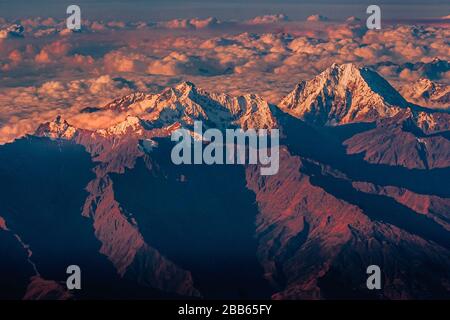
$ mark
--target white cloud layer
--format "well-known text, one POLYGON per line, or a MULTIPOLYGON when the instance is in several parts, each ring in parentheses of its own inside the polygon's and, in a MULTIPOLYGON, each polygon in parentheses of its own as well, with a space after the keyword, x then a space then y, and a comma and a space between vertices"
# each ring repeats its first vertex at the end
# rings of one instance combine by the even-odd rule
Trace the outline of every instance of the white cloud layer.
POLYGON ((21 20, 24 37, 35 36, 38 40, 30 42, 20 38, 0 40, 0 143, 33 131, 38 123, 52 119, 59 113, 84 125, 102 126, 114 121, 114 116, 107 114, 78 114, 82 108, 100 106, 109 100, 135 90, 150 91, 184 80, 189 80, 210 91, 219 91, 235 94, 256 93, 275 104, 300 81, 309 79, 333 63, 351 62, 371 66, 397 86, 425 77, 447 84, 450 84, 450 70, 448 66, 450 29, 447 25, 412 25, 386 26, 381 30, 368 31, 360 21, 352 19, 345 23, 321 22, 321 17, 315 17, 312 24, 287 21, 285 15, 265 15, 240 23, 221 22, 215 18, 174 20, 161 23, 127 23, 119 21, 103 22, 88 22, 84 33, 61 36, 62 23, 51 19, 21 20), (242 32, 248 29, 253 32, 242 32))

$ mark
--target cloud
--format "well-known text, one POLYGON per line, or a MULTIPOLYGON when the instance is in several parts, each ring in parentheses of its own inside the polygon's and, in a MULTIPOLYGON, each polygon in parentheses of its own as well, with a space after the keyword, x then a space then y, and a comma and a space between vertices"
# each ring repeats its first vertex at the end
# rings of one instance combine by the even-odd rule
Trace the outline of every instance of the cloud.
POLYGON ((61 40, 59 40, 46 45, 42 49, 35 57, 34 61, 38 64, 44 64, 59 63, 58 58, 64 57, 68 52, 72 46, 68 42, 61 40))
POLYGON ((450 70, 435 63, 435 56, 446 62, 450 54, 448 27, 434 25, 385 25, 382 30, 367 30, 359 21, 318 23, 287 21, 283 15, 265 15, 240 23, 223 22, 213 18, 203 19, 180 19, 162 23, 140 22, 135 23, 88 21, 83 32, 64 38, 53 32, 66 30, 61 20, 43 19, 21 20, 26 37, 40 36, 32 41, 0 41, 0 104, 2 108, 0 115, 0 142, 31 132, 41 122, 50 120, 60 113, 67 119, 74 119, 84 126, 101 126, 115 121, 114 115, 106 112, 95 113, 95 119, 79 112, 83 108, 100 106, 114 98, 137 90, 146 91, 156 90, 182 80, 188 80, 207 90, 237 94, 256 93, 275 104, 300 81, 309 79, 333 63, 352 62, 373 67, 390 81, 404 83, 424 76, 431 77, 443 82, 450 81, 450 70))
POLYGON ((7 26, 7 27, 0 30, 0 39, 17 38, 23 37, 24 35, 24 28, 22 25, 14 24, 13 25, 7 26))
POLYGON ((258 16, 250 20, 246 21, 246 24, 252 25, 269 24, 277 23, 281 22, 285 22, 289 20, 287 16, 283 14, 276 14, 272 15, 268 15, 258 16))
POLYGON ((319 14, 315 14, 315 15, 308 16, 306 20, 309 22, 322 22, 329 21, 329 18, 326 17, 319 14))
POLYGON ((130 113, 125 113, 119 114, 109 110, 102 111, 93 113, 79 113, 69 117, 67 120, 72 125, 78 128, 81 128, 89 130, 95 130, 108 128, 116 124, 125 120, 130 113))
POLYGON ((23 55, 21 51, 16 49, 14 49, 7 55, 7 59, 4 60, 3 63, 0 61, 0 70, 4 72, 8 72, 19 66, 23 60, 23 55))
MULTIPOLYGON (((89 122, 86 116, 80 116, 80 110, 87 107, 100 107, 118 96, 126 95, 137 89, 144 89, 144 84, 139 82, 132 87, 124 84, 127 80, 122 78, 114 79, 107 75, 103 75, 95 78, 65 82, 52 80, 45 82, 40 86, 34 87, 8 88, 0 91, 0 103, 3 107, 0 116, 0 144, 10 141, 15 138, 34 132, 39 124, 54 119, 58 114, 67 119, 78 119, 80 125, 84 126, 89 122)), ((113 115, 100 113, 94 116, 95 121, 88 128, 114 123, 113 115)))
POLYGON ((116 51, 105 54, 104 59, 103 58, 104 65, 106 70, 110 72, 132 72, 136 70, 137 57, 135 57, 128 55, 124 55, 123 53, 116 51))
POLYGON ((158 26, 165 28, 172 29, 202 29, 214 27, 219 26, 220 22, 217 18, 209 17, 210 18, 202 19, 197 18, 189 19, 176 19, 164 22, 158 23, 158 26))
POLYGON ((220 63, 216 60, 206 57, 185 54, 174 51, 165 57, 154 61, 148 67, 147 72, 151 74, 173 76, 184 74, 209 76, 221 74, 226 71, 220 63))
POLYGON ((413 71, 409 69, 403 69, 400 73, 399 75, 400 79, 406 80, 409 81, 415 81, 419 79, 420 77, 419 73, 417 71, 413 71))

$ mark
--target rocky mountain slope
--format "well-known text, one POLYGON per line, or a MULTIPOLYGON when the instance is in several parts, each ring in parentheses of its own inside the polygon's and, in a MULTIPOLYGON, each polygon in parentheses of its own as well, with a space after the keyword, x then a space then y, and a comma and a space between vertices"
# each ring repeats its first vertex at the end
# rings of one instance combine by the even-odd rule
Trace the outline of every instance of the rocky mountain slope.
POLYGON ((194 120, 203 120, 207 126, 221 128, 232 125, 244 128, 272 128, 276 126, 276 121, 271 114, 268 103, 264 101, 261 97, 251 94, 236 97, 225 94, 211 93, 196 87, 193 83, 187 82, 183 82, 172 88, 167 88, 160 93, 156 94, 149 94, 137 93, 117 99, 98 110, 113 110, 119 112, 126 112, 140 114, 143 119, 163 125, 168 125, 175 122, 179 122, 184 125, 192 125, 194 120))
POLYGON ((5 247, 8 263, 0 277, 1 297, 34 299, 57 298, 166 298, 170 297, 308 299, 347 298, 395 299, 450 297, 450 193, 448 186, 450 175, 449 114, 412 106, 380 76, 368 69, 348 64, 332 66, 310 81, 302 82, 277 106, 270 105, 256 95, 234 96, 207 92, 187 81, 157 94, 137 93, 119 98, 104 106, 89 110, 95 113, 106 109, 129 117, 109 128, 90 130, 75 127, 60 117, 39 127, 35 134, 0 147, 0 246, 5 247), (274 176, 261 176, 258 166, 176 166, 170 161, 171 133, 182 126, 191 128, 194 120, 203 120, 206 128, 281 128, 280 171, 274 176), (64 287, 65 265, 79 263, 86 274, 87 289, 80 292, 67 292, 64 287), (366 266, 378 264, 383 272, 383 290, 369 291, 365 285, 366 266))
POLYGON ((442 109, 450 109, 450 86, 443 84, 434 82, 426 78, 422 78, 410 84, 407 84, 400 88, 400 92, 407 100, 419 105, 431 108, 442 109))
POLYGON ((404 99, 389 83, 376 73, 366 68, 359 68, 353 64, 346 64, 340 65, 335 64, 311 80, 300 82, 294 90, 279 103, 280 108, 286 112, 303 120, 320 125, 328 125, 345 124, 355 122, 371 122, 381 118, 393 116, 408 105, 404 99))

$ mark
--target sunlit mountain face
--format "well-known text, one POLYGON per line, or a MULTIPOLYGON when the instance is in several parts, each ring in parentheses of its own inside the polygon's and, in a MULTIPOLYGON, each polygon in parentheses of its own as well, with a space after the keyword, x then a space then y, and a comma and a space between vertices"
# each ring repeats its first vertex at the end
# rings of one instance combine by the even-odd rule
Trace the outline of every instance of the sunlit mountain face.
MULTIPOLYGON (((381 28, 369 29, 367 3, 264 1, 237 2, 201 1, 79 1, 81 29, 67 29, 67 3, 47 0, 38 4, 2 1, 0 12, 0 299, 16 300, 149 299, 251 299, 299 300, 326 299, 450 299, 450 107, 449 4, 442 2, 399 1, 380 4, 381 28), (173 156, 180 130, 187 132, 189 150, 206 149, 229 132, 259 132, 277 139, 277 171, 263 175, 263 163, 176 163, 173 156), (69 287, 70 265, 81 270, 81 289, 69 287), (379 286, 370 287, 370 265, 379 269, 379 286), (199 122, 204 130, 215 129, 214 140, 195 131, 199 122)), ((215 149, 214 156, 225 154, 234 140, 215 149)), ((243 149, 250 156, 252 148, 243 149)))

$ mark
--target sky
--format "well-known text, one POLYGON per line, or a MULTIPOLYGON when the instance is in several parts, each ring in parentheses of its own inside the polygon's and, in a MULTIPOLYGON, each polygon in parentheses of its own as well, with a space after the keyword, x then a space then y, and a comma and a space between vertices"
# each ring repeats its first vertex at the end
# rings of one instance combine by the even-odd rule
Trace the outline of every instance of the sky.
POLYGON ((361 17, 365 14, 365 10, 369 4, 376 4, 380 5, 386 18, 393 19, 409 19, 432 18, 442 16, 442 13, 450 11, 450 2, 439 0, 395 0, 391 1, 353 0, 250 0, 243 1, 239 0, 194 0, 129 0, 125 1, 111 0, 0 0, 0 17, 11 19, 17 19, 27 16, 37 16, 61 18, 65 16, 65 10, 69 4, 76 4, 80 6, 84 17, 92 19, 124 19, 132 21, 141 20, 164 20, 176 18, 186 18, 214 16, 221 19, 247 19, 251 17, 264 14, 283 13, 288 15, 292 19, 303 19, 310 15, 319 13, 337 19, 353 15, 361 17))

